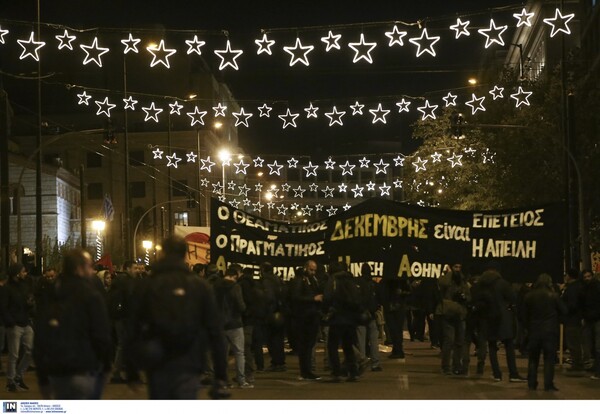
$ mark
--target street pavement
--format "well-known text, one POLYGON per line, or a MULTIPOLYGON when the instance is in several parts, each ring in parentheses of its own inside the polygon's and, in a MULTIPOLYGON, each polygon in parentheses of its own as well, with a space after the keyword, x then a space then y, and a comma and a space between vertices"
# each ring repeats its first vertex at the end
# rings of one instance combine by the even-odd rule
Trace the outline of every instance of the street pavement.
MULTIPOLYGON (((390 348, 381 345, 383 372, 372 372, 368 368, 357 383, 326 383, 327 376, 323 366, 324 349, 321 343, 317 351, 317 373, 323 376, 323 380, 316 382, 298 381, 298 361, 296 356, 287 356, 287 371, 275 373, 271 372, 257 373, 255 377, 255 389, 232 389, 232 399, 266 400, 299 399, 321 399, 326 400, 347 399, 375 399, 379 400, 406 399, 438 400, 443 399, 488 399, 501 400, 524 399, 600 399, 600 381, 589 380, 589 375, 578 377, 567 376, 561 367, 557 366, 555 382, 560 391, 554 392, 547 392, 540 390, 533 392, 528 391, 526 383, 509 383, 504 352, 499 351, 499 360, 504 372, 504 380, 500 382, 493 382, 489 362, 482 378, 470 376, 445 376, 441 374, 439 351, 430 348, 428 343, 412 342, 405 341, 406 361, 388 359, 390 348)), ((136 391, 132 391, 125 385, 108 384, 104 394, 104 399, 147 399, 146 391, 143 387, 136 391)), ((8 394, 3 387, 0 391, 0 399, 23 400, 35 400, 40 398, 36 383, 34 372, 28 372, 25 381, 32 389, 14 394, 8 394)), ((527 359, 518 357, 517 362, 521 376, 526 376, 527 359)), ((200 391, 199 398, 207 398, 207 393, 205 389, 200 391)), ((540 365, 539 380, 543 389, 542 368, 540 365)), ((471 360, 471 371, 474 372, 475 356, 471 360)), ((233 375, 233 360, 230 360, 230 375, 233 375)), ((269 358, 265 354, 265 361, 268 365, 269 358)), ((3 367, 5 367, 6 357, 3 357, 3 367)))

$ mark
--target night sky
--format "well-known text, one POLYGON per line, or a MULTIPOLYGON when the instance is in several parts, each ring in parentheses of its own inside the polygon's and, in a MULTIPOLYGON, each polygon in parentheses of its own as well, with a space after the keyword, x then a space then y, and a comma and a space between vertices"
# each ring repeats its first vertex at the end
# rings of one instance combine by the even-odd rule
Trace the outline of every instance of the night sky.
MULTIPOLYGON (((513 10, 491 12, 490 8, 513 5, 516 10, 523 5, 508 1, 450 1, 446 0, 412 1, 221 1, 217 2, 110 0, 92 1, 42 0, 42 21, 63 24, 78 28, 153 28, 201 30, 227 30, 233 46, 244 49, 245 53, 238 60, 241 70, 218 73, 218 59, 211 50, 224 46, 225 36, 203 35, 207 43, 202 53, 220 79, 227 83, 240 103, 255 112, 248 129, 240 128, 240 146, 250 152, 321 154, 410 151, 416 146, 410 135, 410 127, 417 113, 398 115, 394 103, 399 95, 426 96, 439 102, 446 91, 465 87, 469 77, 477 74, 486 53, 495 53, 499 48, 483 49, 484 38, 472 29, 488 26, 490 16, 514 28, 513 10), (443 36, 435 46, 438 56, 415 58, 415 47, 407 41, 420 33, 417 27, 399 27, 409 33, 402 48, 388 48, 384 32, 391 30, 391 24, 371 27, 370 22, 412 21, 429 20, 426 26, 431 34, 443 36), (333 104, 350 105, 358 96, 366 110, 377 106, 378 101, 392 111, 386 125, 371 125, 371 116, 351 119, 348 107, 343 127, 330 128, 324 114, 333 104), (274 109, 272 115, 284 113, 288 105, 296 112, 300 112, 299 128, 282 130, 282 122, 276 117, 259 119, 257 107, 262 100, 282 101, 274 109), (328 29, 304 30, 308 26, 341 25, 365 22, 366 26, 342 27, 334 30, 342 34, 342 50, 326 54, 320 38, 326 35, 328 29), (357 41, 362 31, 368 40, 379 43, 373 54, 374 64, 352 64, 353 51, 346 44, 357 41), (289 55, 282 50, 282 46, 293 45, 297 35, 304 44, 313 44, 316 48, 309 55, 310 67, 301 66, 289 67, 289 55), (269 35, 276 43, 273 56, 257 55, 254 40, 260 37, 261 29, 292 28, 286 31, 273 31, 269 35), (447 29, 458 17, 477 12, 467 17, 471 20, 471 37, 455 41, 453 32, 447 29), (311 101, 320 108, 318 120, 307 120, 303 108, 311 101)), ((35 21, 35 0, 1 1, 0 19, 35 21)), ((12 98, 28 106, 31 90, 20 82, 9 84, 12 98)), ((18 71, 19 60, 0 54, 3 71, 18 71)), ((170 43, 182 52, 186 46, 181 39, 192 37, 186 33, 170 43)), ((504 33, 505 42, 510 43, 511 30, 504 33)), ((151 83, 141 92, 154 93, 151 83)), ((63 74, 61 81, 68 82, 68 76, 63 74)), ((82 62, 79 49, 76 61, 82 62)))

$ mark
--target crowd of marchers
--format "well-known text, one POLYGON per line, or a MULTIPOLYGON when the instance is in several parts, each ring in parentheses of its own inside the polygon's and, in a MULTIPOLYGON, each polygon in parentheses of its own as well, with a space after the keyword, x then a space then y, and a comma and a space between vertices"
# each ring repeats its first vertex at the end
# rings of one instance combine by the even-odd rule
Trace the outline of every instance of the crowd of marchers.
POLYGON ((7 276, 0 278, 0 352, 7 345, 6 390, 12 392, 29 389, 23 376, 33 365, 43 399, 101 399, 106 382, 126 384, 136 390, 145 384, 150 399, 195 399, 202 387, 208 387, 211 399, 228 398, 232 388, 254 388, 261 372, 287 372, 286 358, 298 358, 298 381, 357 382, 366 370, 382 372, 380 345, 390 345, 389 359, 405 359, 403 344, 406 330, 411 341, 429 341, 432 348, 440 349, 442 375, 483 377, 488 356, 493 382, 504 380, 498 357, 499 346, 504 346, 509 382, 526 382, 530 390, 538 389, 538 367, 543 354, 543 389, 557 392, 554 373, 562 333, 572 374, 600 380, 600 280, 590 271, 567 271, 562 285, 555 284, 550 276, 542 273, 533 284, 510 284, 502 275, 499 265, 491 262, 481 274, 465 275, 462 264, 456 263, 440 278, 376 277, 367 263, 362 265, 360 275, 352 275, 343 261, 324 264, 308 259, 291 280, 283 280, 268 262, 260 264, 260 272, 231 263, 223 273, 215 264, 188 266, 185 261, 187 246, 183 240, 171 237, 162 243, 161 257, 150 268, 127 261, 118 272, 95 266, 88 252, 74 249, 64 254, 60 273, 48 268, 41 277, 30 277, 22 264, 11 265, 7 276), (517 371, 516 353, 529 356, 526 378, 517 371), (315 351, 319 342, 326 344, 323 357, 315 351))

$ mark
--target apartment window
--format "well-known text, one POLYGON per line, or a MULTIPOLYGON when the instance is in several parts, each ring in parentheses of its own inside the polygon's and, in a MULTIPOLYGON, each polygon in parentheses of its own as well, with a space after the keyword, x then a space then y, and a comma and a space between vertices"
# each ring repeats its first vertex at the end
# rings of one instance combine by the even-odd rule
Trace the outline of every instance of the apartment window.
POLYGON ((189 224, 188 217, 189 219, 189 213, 187 212, 175 212, 174 215, 174 224, 180 226, 188 226, 189 224))
POLYGON ((143 151, 130 151, 129 154, 129 164, 132 166, 144 166, 145 164, 145 152, 143 151))
POLYGON ((130 194, 132 198, 145 198, 146 196, 146 183, 142 181, 140 182, 131 182, 130 187, 130 194))
POLYGON ((173 180, 172 185, 172 196, 177 197, 177 196, 182 197, 188 197, 189 193, 187 187, 187 180, 173 180))
POLYGON ((88 192, 88 200, 99 200, 103 199, 103 184, 101 183, 89 183, 87 188, 88 192))
POLYGON ((88 152, 87 155, 87 163, 86 161, 87 168, 101 168, 102 166, 102 159, 103 157, 99 154, 95 152, 88 152))

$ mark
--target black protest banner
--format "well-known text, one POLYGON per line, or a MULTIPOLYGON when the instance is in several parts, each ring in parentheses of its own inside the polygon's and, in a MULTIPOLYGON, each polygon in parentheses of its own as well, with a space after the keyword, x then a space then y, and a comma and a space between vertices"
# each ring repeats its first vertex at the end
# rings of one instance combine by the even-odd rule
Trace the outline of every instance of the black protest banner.
POLYGON ((497 266, 506 279, 513 282, 531 282, 542 272, 550 273, 557 280, 562 274, 563 265, 562 236, 562 207, 556 204, 516 210, 490 211, 456 211, 418 207, 380 199, 370 199, 333 218, 328 223, 326 250, 329 256, 348 262, 355 275, 364 261, 370 263, 376 276, 440 277, 447 264, 462 263, 466 271, 476 275, 489 265, 497 266))
POLYGON ((309 257, 323 263, 327 261, 325 249, 325 236, 327 228, 327 220, 303 223, 291 224, 268 220, 234 208, 213 198, 211 202, 211 257, 220 270, 224 270, 229 263, 237 263, 246 266, 258 268, 262 262, 271 262, 275 268, 275 272, 280 274, 286 280, 295 276, 295 268, 302 266, 309 257))

